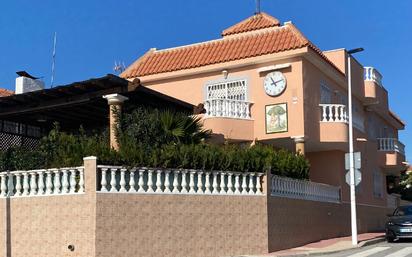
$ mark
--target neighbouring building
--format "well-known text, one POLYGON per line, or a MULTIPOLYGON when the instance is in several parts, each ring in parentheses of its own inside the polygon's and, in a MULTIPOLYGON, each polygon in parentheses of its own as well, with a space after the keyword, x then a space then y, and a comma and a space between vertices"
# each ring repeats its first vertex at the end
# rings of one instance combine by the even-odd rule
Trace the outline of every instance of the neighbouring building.
MULTIPOLYGON (((349 202, 349 187, 345 182, 345 165, 344 156, 348 149, 347 76, 348 72, 347 53, 345 49, 322 51, 317 47, 298 30, 292 22, 281 24, 279 20, 265 13, 260 13, 224 30, 220 39, 161 50, 151 49, 132 64, 120 75, 124 78, 131 80, 139 78, 144 86, 193 104, 203 104, 205 109, 203 120, 206 127, 213 130, 216 139, 245 144, 253 144, 258 142, 301 152, 307 157, 311 165, 309 180, 342 187, 342 202, 349 202)), ((361 152, 362 160, 362 181, 356 190, 358 203, 362 205, 385 206, 392 201, 387 197, 386 176, 397 177, 404 168, 405 155, 404 146, 398 139, 398 130, 404 129, 405 124, 388 106, 388 93, 382 82, 382 76, 374 67, 365 67, 352 57, 351 61, 352 83, 354 100, 353 107, 354 138, 355 150, 361 152)))

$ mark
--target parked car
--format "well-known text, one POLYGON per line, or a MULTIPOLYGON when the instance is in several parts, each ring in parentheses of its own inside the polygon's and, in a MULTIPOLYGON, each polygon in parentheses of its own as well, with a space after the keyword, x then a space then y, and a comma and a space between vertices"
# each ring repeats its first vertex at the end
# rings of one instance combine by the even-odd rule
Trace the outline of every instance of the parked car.
POLYGON ((412 205, 408 206, 401 206, 396 209, 392 215, 387 215, 389 216, 388 220, 386 224, 386 238, 388 242, 392 242, 401 238, 412 238, 412 205))

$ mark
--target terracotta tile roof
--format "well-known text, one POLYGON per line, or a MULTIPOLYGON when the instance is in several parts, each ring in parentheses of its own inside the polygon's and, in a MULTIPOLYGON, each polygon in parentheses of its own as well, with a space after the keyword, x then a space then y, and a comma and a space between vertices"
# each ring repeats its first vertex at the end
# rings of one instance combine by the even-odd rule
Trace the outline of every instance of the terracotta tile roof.
POLYGON ((276 27, 280 25, 280 21, 275 18, 267 14, 262 12, 251 17, 234 25, 234 26, 230 27, 222 32, 222 36, 224 36, 241 33, 255 30, 267 28, 272 27, 276 27))
MULTIPOLYGON (((126 69, 120 76, 124 78, 131 78, 181 70, 199 67, 254 57, 307 47, 313 50, 336 69, 339 73, 343 74, 332 62, 291 23, 288 23, 283 26, 277 26, 269 29, 252 31, 201 43, 179 47, 162 50, 151 49, 126 69)), ((244 22, 248 23, 250 18, 244 22)))
POLYGON ((9 96, 14 94, 14 92, 10 90, 0 88, 0 97, 2 97, 9 96))

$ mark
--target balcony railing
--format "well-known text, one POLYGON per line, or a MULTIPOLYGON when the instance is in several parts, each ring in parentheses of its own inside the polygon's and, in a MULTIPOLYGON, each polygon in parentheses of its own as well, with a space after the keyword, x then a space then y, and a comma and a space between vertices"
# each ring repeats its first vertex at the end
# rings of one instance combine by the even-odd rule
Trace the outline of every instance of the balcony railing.
POLYGON ((263 173, 255 173, 251 172, 247 173, 218 171, 187 170, 183 169, 179 170, 175 169, 129 168, 112 166, 97 166, 101 174, 101 179, 98 183, 98 192, 107 193, 125 193, 148 194, 181 194, 204 195, 263 195, 262 190, 262 179, 263 173))
POLYGON ((372 81, 376 83, 381 86, 382 86, 382 76, 375 68, 371 67, 364 67, 364 80, 367 81, 372 81))
POLYGON ((341 104, 320 104, 321 110, 321 122, 347 122, 348 120, 347 112, 346 110, 346 106, 341 104))
POLYGON ((237 100, 223 99, 210 99, 206 100, 204 105, 206 112, 206 116, 211 117, 225 117, 230 118, 249 119, 251 118, 250 109, 251 103, 246 101, 237 100))
POLYGON ((334 186, 306 181, 299 180, 288 178, 281 177, 277 176, 273 176, 272 181, 272 189, 271 196, 277 196, 298 199, 326 202, 339 203, 341 199, 340 194, 340 188, 334 186))
POLYGON ((403 155, 405 154, 405 147, 398 139, 394 138, 379 138, 377 139, 378 143, 378 150, 381 151, 394 151, 399 153, 403 155))

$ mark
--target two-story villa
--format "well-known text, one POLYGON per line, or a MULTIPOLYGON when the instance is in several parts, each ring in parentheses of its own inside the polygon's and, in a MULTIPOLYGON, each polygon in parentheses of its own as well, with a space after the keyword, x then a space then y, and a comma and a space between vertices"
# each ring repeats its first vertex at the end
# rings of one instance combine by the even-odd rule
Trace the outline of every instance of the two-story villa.
MULTIPOLYGON (((259 13, 223 31, 221 38, 214 40, 162 50, 151 49, 126 69, 121 76, 130 80, 139 78, 143 85, 171 96, 196 105, 202 103, 205 109, 204 122, 206 127, 213 130, 216 140, 225 140, 246 144, 258 142, 301 152, 310 160, 310 180, 342 187, 342 202, 349 202, 349 188, 345 182, 345 166, 344 155, 348 151, 347 78, 348 71, 347 54, 345 49, 322 51, 309 40, 290 22, 281 23, 275 18, 263 13, 259 13)), ((364 66, 353 58, 351 59, 353 92, 354 148, 362 154, 362 181, 357 190, 359 203, 376 206, 387 206, 386 176, 398 176, 400 171, 405 169, 403 163, 405 159, 404 146, 398 139, 398 130, 403 129, 405 125, 400 118, 388 108, 388 93, 382 83, 382 77, 376 69, 364 66)))

